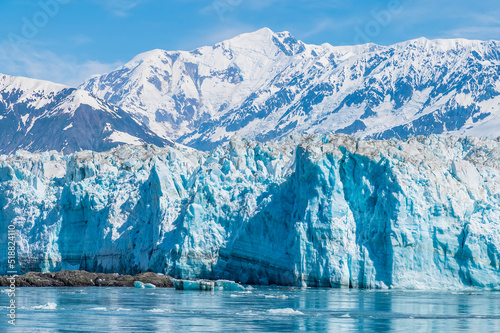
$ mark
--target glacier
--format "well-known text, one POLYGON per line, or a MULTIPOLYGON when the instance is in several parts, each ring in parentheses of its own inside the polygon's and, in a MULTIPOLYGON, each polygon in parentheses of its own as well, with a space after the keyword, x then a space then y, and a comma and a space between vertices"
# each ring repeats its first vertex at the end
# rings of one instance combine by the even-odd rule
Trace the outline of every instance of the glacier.
MULTIPOLYGON (((99 272, 134 273, 153 271, 181 279, 223 279, 249 284, 366 288, 427 289, 462 289, 470 287, 500 290, 500 139, 431 136, 384 140, 361 139, 341 134, 322 135, 291 135, 277 142, 260 143, 233 136, 227 146, 204 152, 179 145, 161 148, 151 145, 118 147, 106 152, 81 151, 68 155, 55 152, 33 153, 22 151, 0 157, 0 261, 7 262, 7 226, 13 222, 18 233, 17 256, 20 272, 77 269, 99 272)), ((6 265, 1 265, 1 273, 6 274, 6 265)))

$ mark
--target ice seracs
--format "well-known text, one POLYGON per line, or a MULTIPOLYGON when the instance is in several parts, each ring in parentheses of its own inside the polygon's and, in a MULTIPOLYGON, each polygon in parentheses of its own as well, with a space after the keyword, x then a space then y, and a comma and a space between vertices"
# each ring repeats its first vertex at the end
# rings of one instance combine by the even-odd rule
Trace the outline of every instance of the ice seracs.
MULTIPOLYGON (((262 144, 233 137, 227 146, 206 153, 185 147, 125 146, 101 153, 86 151, 68 155, 52 152, 37 154, 20 151, 12 156, 0 155, 0 233, 13 221, 19 234, 17 253, 21 271, 75 269, 133 274, 146 271, 161 272, 182 280, 228 280, 246 284, 273 284, 303 286, 422 289, 465 288, 500 289, 500 141, 487 139, 430 136, 411 138, 407 140, 362 140, 344 135, 295 135, 279 141, 262 144)), ((7 260, 6 243, 0 243, 0 260, 7 260)))

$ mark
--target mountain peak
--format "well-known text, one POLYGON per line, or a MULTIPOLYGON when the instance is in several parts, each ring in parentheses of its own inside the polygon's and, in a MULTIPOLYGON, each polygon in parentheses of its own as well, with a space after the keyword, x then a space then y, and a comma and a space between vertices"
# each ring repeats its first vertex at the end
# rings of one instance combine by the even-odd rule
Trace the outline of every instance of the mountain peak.
POLYGON ((239 35, 231 39, 216 44, 216 46, 223 45, 227 46, 228 48, 249 49, 263 53, 267 53, 277 47, 277 51, 281 51, 288 56, 292 56, 303 51, 305 48, 304 42, 298 41, 289 31, 279 32, 275 32, 266 27, 256 31, 239 35))
POLYGON ((244 33, 230 39, 245 38, 253 38, 268 39, 273 37, 276 33, 272 30, 266 27, 265 27, 249 33, 244 33))

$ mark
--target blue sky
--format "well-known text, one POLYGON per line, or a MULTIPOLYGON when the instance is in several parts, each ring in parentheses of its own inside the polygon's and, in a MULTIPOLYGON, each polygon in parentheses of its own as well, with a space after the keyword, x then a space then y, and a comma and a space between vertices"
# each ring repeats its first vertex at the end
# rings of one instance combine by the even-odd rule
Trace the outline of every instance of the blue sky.
POLYGON ((0 2, 0 73, 50 80, 75 86, 89 76, 110 71, 142 52, 157 48, 168 50, 190 50, 203 45, 210 45, 242 33, 268 27, 275 31, 289 31, 297 38, 312 44, 348 45, 369 42, 385 45, 420 37, 435 38, 463 38, 487 40, 500 40, 500 3, 496 0, 467 1, 463 0, 353 0, 349 1, 289 0, 179 0, 175 1, 155 0, 13 0, 0 2))

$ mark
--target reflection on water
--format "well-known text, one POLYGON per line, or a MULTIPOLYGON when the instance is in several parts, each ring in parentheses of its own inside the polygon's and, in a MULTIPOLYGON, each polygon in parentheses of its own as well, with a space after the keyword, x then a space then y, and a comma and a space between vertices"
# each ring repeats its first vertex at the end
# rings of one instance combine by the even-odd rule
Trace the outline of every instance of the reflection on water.
MULTIPOLYGON (((77 331, 100 332, 285 332, 301 331, 324 332, 354 331, 375 332, 426 332, 431 331, 500 332, 500 292, 457 292, 371 291, 328 289, 259 288, 244 292, 212 292, 178 291, 170 289, 98 288, 19 288, 17 292, 18 316, 16 329, 8 326, 6 316, 0 323, 0 331, 17 332, 70 332, 77 331)), ((9 297, 3 291, 0 295, 0 306, 6 315, 9 297)))

